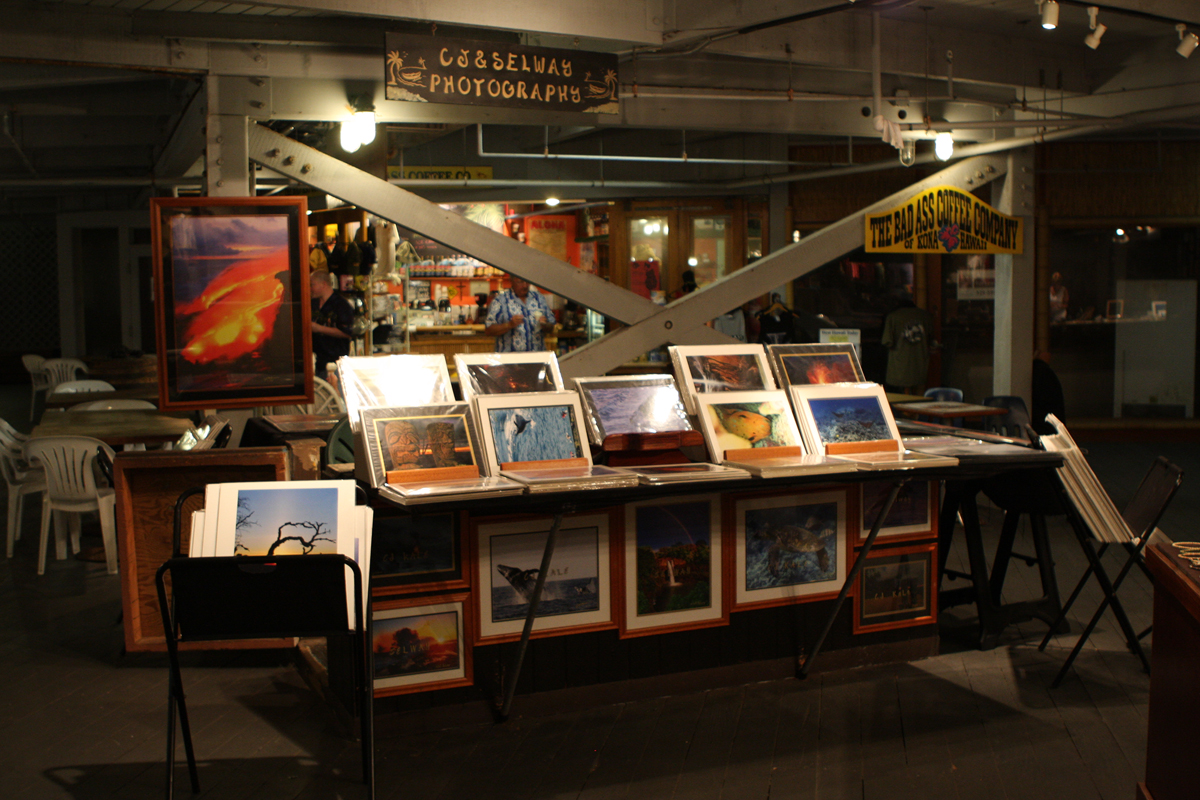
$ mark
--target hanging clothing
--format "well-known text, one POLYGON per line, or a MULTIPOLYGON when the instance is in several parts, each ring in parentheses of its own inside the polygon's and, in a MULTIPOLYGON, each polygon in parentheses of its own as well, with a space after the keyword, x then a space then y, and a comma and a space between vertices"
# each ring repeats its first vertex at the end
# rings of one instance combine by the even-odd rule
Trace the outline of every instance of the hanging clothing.
POLYGON ((885 382, 896 387, 915 387, 925 384, 928 367, 930 350, 930 339, 933 329, 933 318, 927 311, 914 305, 897 308, 886 317, 881 342, 889 351, 885 382))
POLYGON ((745 317, 741 309, 739 308, 715 318, 713 325, 715 329, 742 342, 747 342, 745 317))

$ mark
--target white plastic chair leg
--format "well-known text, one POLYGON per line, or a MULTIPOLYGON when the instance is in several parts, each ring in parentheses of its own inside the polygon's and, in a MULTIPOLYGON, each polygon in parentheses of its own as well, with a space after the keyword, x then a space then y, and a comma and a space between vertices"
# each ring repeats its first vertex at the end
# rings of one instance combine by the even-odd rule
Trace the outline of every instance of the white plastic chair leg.
POLYGON ((55 543, 55 555, 57 560, 64 560, 67 556, 67 533, 65 529, 66 522, 64 518, 64 512, 54 509, 51 512, 53 522, 55 543))
POLYGON ((101 494, 97 499, 102 535, 102 539, 105 551, 107 570, 108 574, 116 574, 118 570, 118 550, 115 532, 115 493, 101 494))
POLYGON ((79 553, 81 549, 81 538, 82 516, 79 512, 63 512, 67 519, 70 536, 69 540, 70 546, 70 553, 75 554, 79 553))
POLYGON ((8 504, 6 538, 6 550, 7 558, 13 558, 14 550, 20 516, 19 510, 22 497, 19 486, 9 485, 8 490, 8 504))
POLYGON ((48 497, 43 503, 40 530, 37 575, 43 575, 45 571, 46 558, 50 525, 52 513, 48 497))

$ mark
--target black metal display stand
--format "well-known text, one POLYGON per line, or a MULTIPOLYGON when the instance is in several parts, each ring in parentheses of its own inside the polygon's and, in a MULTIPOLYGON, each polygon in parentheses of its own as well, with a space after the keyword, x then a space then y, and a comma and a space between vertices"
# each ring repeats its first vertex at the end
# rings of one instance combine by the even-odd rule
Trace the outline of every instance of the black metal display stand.
POLYGON ((373 754, 373 690, 363 605, 364 587, 361 569, 354 561, 340 554, 276 556, 244 556, 189 558, 180 556, 180 524, 183 501, 201 491, 193 489, 181 496, 176 506, 174 557, 162 564, 155 577, 170 663, 168 717, 166 798, 173 798, 175 750, 175 719, 177 707, 193 793, 199 793, 199 782, 179 664, 178 644, 182 642, 265 638, 350 636, 353 641, 361 733, 363 778, 369 799, 374 797, 373 754), (354 619, 351 627, 347 607, 347 567, 353 578, 354 619), (167 597, 166 578, 170 576, 171 598, 167 597))

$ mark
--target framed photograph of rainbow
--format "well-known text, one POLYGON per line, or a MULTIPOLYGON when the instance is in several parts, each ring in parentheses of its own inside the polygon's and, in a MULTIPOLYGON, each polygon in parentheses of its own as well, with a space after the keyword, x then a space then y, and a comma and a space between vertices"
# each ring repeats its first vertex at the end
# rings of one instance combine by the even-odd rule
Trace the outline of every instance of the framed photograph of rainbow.
POLYGON ((373 688, 376 697, 473 685, 473 675, 469 595, 463 593, 443 596, 379 600, 374 603, 371 624, 371 645, 373 653, 373 688))
POLYGON ((150 202, 160 409, 169 410, 261 406, 312 403, 313 393, 308 270, 306 200, 300 196, 245 198, 152 198, 150 202))

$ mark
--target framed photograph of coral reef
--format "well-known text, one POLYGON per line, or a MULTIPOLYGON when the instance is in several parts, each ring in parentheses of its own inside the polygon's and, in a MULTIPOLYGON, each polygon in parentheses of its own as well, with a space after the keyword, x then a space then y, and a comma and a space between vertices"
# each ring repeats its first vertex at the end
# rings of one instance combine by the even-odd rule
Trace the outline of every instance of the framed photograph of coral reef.
POLYGON ((852 522, 849 517, 848 487, 803 492, 765 493, 726 496, 735 534, 732 583, 734 595, 733 611, 825 599, 836 596, 845 580, 852 553, 847 545, 852 522))
POLYGON ((305 198, 296 196, 244 198, 151 198, 151 211, 160 410, 173 410, 311 403, 313 388, 305 198))
POLYGON ((472 644, 470 640, 470 621, 471 605, 467 593, 443 596, 380 600, 374 604, 371 622, 371 646, 373 651, 374 693, 375 697, 471 685, 473 681, 472 644))
POLYGON ((627 504, 623 544, 618 564, 621 592, 620 634, 621 638, 728 624, 728 609, 723 572, 724 553, 719 495, 683 496, 627 504))

